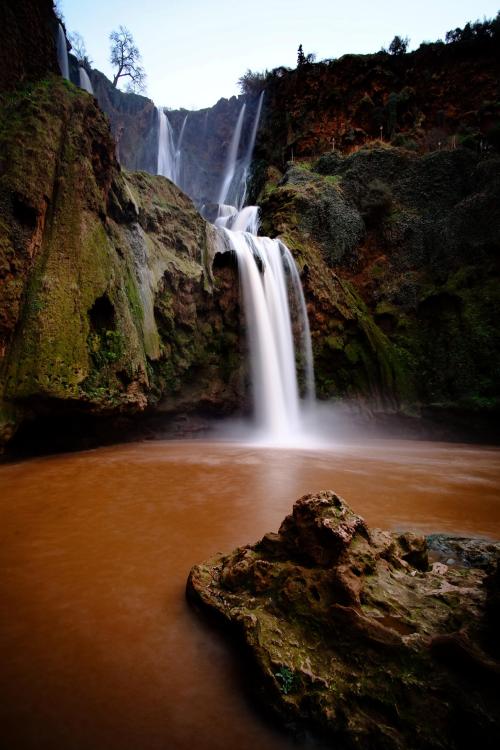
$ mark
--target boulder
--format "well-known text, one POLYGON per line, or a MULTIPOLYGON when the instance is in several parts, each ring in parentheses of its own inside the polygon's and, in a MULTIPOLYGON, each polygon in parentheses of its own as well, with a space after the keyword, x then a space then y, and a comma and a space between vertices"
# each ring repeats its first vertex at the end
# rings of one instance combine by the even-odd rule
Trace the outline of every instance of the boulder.
POLYGON ((499 747, 500 735, 500 661, 493 628, 498 621, 499 577, 494 561, 500 559, 500 543, 484 543, 485 555, 471 555, 469 546, 463 561, 456 544, 452 563, 442 536, 430 555, 426 538, 410 533, 396 533, 369 528, 335 493, 326 491, 300 498, 276 534, 268 534, 259 542, 193 567, 188 578, 187 595, 193 605, 213 615, 234 630, 252 664, 252 683, 262 703, 284 724, 295 731, 307 730, 334 743, 335 747, 416 750, 422 748, 466 748, 473 741, 483 748, 499 747), (445 558, 439 559, 438 546, 445 547, 445 558), (472 567, 478 558, 484 567, 472 567))

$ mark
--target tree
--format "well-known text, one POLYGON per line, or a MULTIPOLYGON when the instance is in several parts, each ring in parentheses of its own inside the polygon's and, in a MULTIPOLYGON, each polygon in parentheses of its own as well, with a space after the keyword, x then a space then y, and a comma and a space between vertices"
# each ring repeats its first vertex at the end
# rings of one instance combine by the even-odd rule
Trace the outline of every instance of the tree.
POLYGON ((73 53, 76 57, 81 66, 85 68, 89 73, 93 62, 88 55, 83 37, 76 31, 70 33, 68 37, 71 44, 71 48, 73 53))
POLYGON ((406 53, 410 41, 408 37, 402 38, 400 36, 396 35, 389 46, 388 50, 390 54, 395 55, 401 55, 406 53))
POLYGON ((245 95, 256 96, 265 88, 269 74, 267 70, 264 72, 255 72, 247 69, 246 73, 238 79, 238 83, 241 93, 245 95))
POLYGON ((303 48, 301 43, 298 48, 297 62, 297 66, 301 66, 305 64, 306 62, 306 57, 303 51, 303 48))
POLYGON ((116 87, 120 78, 129 78, 127 90, 131 92, 144 92, 146 87, 145 83, 146 79, 146 75, 141 64, 141 56, 138 49, 135 44, 131 33, 127 28, 120 26, 118 31, 114 31, 110 34, 111 48, 110 60, 112 65, 117 68, 113 81, 113 86, 116 87))

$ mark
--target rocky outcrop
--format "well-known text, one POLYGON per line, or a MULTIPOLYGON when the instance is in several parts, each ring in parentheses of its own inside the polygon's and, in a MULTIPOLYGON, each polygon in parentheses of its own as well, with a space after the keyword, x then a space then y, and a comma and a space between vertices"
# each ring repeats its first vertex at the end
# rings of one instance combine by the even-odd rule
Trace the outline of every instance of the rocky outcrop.
POLYGON ((200 218, 190 200, 165 178, 120 172, 115 157, 115 147, 107 122, 92 97, 56 76, 21 89, 3 102, 0 155, 3 171, 0 181, 0 219, 2 229, 0 251, 0 408, 3 443, 26 418, 63 414, 69 422, 82 414, 103 417, 142 412, 161 401, 166 411, 231 410, 240 399, 239 313, 234 265, 222 262, 214 272, 211 265, 217 250, 215 231, 200 218))
POLYGON ((341 748, 373 748, 379 750, 455 749, 469 747, 471 742, 493 750, 500 740, 500 661, 494 629, 498 624, 500 543, 482 543, 483 557, 490 569, 471 567, 471 555, 463 561, 455 544, 453 565, 440 561, 430 563, 426 539, 411 533, 400 534, 371 529, 333 492, 324 492, 299 499, 277 534, 267 534, 261 541, 192 568, 186 589, 191 602, 232 628, 244 645, 252 667, 251 679, 263 704, 290 729, 309 729, 341 748))
POLYGON ((500 234, 500 204, 499 159, 493 153, 482 157, 466 149, 433 152, 422 156, 402 148, 373 146, 344 157, 332 152, 315 162, 290 164, 284 174, 270 170, 261 197, 264 233, 283 238, 295 254, 302 269, 309 306, 319 393, 324 397, 368 397, 387 412, 392 408, 411 414, 425 414, 465 428, 494 426, 500 405, 500 342, 497 322, 500 311, 498 249, 500 234))

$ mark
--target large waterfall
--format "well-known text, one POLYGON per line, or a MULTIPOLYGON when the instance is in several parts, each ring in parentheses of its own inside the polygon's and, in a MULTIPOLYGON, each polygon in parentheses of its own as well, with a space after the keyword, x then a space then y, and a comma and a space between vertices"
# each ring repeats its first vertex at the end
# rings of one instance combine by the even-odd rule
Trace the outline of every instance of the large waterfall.
MULTIPOLYGON (((239 153, 246 108, 245 102, 241 107, 228 148, 225 165, 218 194, 213 201, 218 204, 218 214, 214 224, 218 231, 220 252, 233 252, 237 259, 247 332, 254 417, 258 439, 270 444, 279 445, 300 442, 304 431, 303 418, 305 405, 311 405, 315 398, 313 361, 310 332, 306 307, 299 274, 290 250, 279 240, 258 236, 259 210, 257 206, 244 206, 247 192, 247 184, 263 101, 261 93, 243 157, 239 153)), ((158 173, 168 177, 182 188, 181 171, 182 145, 187 116, 183 120, 176 146, 173 130, 163 109, 158 109, 158 173)))

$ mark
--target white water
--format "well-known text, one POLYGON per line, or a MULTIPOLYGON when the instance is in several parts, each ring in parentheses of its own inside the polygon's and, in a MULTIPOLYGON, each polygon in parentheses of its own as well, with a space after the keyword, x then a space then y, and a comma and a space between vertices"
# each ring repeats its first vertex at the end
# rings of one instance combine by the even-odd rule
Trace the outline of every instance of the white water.
POLYGON ((81 66, 79 68, 79 83, 80 87, 89 93, 93 95, 93 88, 89 77, 86 70, 81 66))
POLYGON ((279 240, 258 236, 258 206, 247 206, 239 212, 224 204, 215 223, 222 233, 223 251, 232 250, 237 257, 248 339, 255 424, 259 440, 269 444, 286 445, 302 442, 304 437, 304 411, 299 395, 296 359, 301 363, 304 375, 306 400, 309 405, 314 401, 314 377, 311 342, 305 302, 297 268, 289 249, 279 240), (297 347, 294 341, 289 297, 294 304, 295 322, 300 333, 297 347))
POLYGON ((172 128, 164 110, 160 107, 157 107, 158 127, 158 145, 157 168, 157 174, 164 176, 175 182, 175 171, 175 152, 173 134, 172 128))
POLYGON ((242 175, 240 185, 238 189, 236 204, 239 210, 243 209, 247 196, 248 180, 257 133, 261 114, 264 95, 264 91, 262 91, 259 98, 257 109, 247 149, 242 166, 242 175))
POLYGON ((61 74, 65 79, 70 80, 69 71, 69 65, 66 38, 63 28, 60 23, 58 29, 57 48, 57 52, 58 62, 61 74))
MULTIPOLYGON (((252 395, 257 441, 274 445, 302 445, 306 436, 305 424, 315 398, 313 361, 310 332, 306 307, 299 274, 290 250, 279 240, 258 236, 259 222, 259 210, 257 206, 242 206, 246 198, 247 184, 263 103, 261 93, 244 158, 238 162, 238 156, 246 105, 241 107, 227 154, 225 169, 218 198, 219 209, 215 224, 219 231, 220 252, 234 252, 237 258, 248 341, 252 395), (298 369, 302 377, 305 400, 299 397, 298 369), (234 198, 238 207, 226 203, 228 196, 234 198)), ((176 148, 171 126, 164 111, 158 108, 159 126, 158 157, 158 173, 168 177, 181 186, 181 149, 187 118, 183 121, 176 148)))
POLYGON ((239 114, 237 122, 231 141, 226 162, 225 170, 220 191, 218 198, 217 203, 221 204, 225 204, 234 178, 236 167, 238 151, 241 135, 243 122, 246 106, 246 104, 243 104, 239 114))

